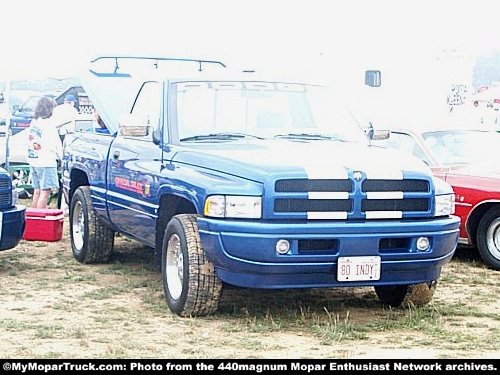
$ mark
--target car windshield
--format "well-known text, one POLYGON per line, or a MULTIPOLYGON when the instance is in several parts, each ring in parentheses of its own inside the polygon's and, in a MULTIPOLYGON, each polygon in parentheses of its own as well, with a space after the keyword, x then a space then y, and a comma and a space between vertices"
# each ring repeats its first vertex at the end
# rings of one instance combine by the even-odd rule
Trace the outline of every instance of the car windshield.
POLYGON ((498 148, 500 144, 500 134, 495 132, 483 131, 440 131, 438 132, 432 132, 424 133, 423 137, 426 143, 440 164, 446 165, 459 164, 469 164, 478 162, 485 163, 489 161, 497 161, 498 148))
POLYGON ((26 101, 24 102, 20 108, 20 111, 23 112, 27 112, 29 113, 34 112, 39 100, 40 100, 41 96, 30 96, 30 98, 26 101))
POLYGON ((254 138, 273 138, 307 140, 330 140, 368 142, 366 137, 349 111, 326 88, 299 84, 272 83, 266 82, 229 82, 184 82, 176 84, 178 137, 182 141, 191 141, 236 140, 249 137, 254 138))

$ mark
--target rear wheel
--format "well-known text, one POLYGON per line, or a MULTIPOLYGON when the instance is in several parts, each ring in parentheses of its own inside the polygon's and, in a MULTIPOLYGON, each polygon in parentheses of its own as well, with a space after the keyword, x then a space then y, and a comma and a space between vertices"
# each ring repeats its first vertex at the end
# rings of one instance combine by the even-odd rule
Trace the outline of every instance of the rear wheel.
POLYGON ((222 283, 216 276, 213 264, 208 261, 201 246, 196 219, 196 215, 177 215, 170 220, 165 231, 162 248, 162 275, 166 300, 171 311, 181 316, 200 316, 215 313, 218 307, 222 289, 222 283))
POLYGON ((477 237, 477 244, 479 252, 484 262, 490 267, 497 270, 500 270, 500 207, 495 207, 488 210, 481 219, 478 226, 477 237))
POLYGON ((383 303, 393 307, 408 307, 413 305, 417 307, 426 305, 432 300, 437 284, 437 280, 429 283, 414 284, 408 285, 382 286, 376 286, 375 290, 378 297, 383 303))
POLYGON ((88 186, 82 186, 76 190, 71 200, 69 218, 71 241, 72 251, 75 258, 79 261, 85 263, 107 262, 110 258, 114 244, 114 233, 109 227, 102 223, 95 213, 92 204, 90 194, 90 190, 88 186))

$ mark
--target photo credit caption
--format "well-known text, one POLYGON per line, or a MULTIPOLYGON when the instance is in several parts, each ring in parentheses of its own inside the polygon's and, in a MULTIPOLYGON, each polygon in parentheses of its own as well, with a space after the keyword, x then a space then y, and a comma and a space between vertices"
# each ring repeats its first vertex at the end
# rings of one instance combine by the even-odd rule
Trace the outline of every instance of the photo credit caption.
POLYGON ((287 372, 308 374, 329 373, 351 373, 355 371, 392 372, 446 372, 450 371, 464 373, 490 372, 497 371, 498 360, 376 360, 245 360, 160 360, 39 360, 35 361, 21 360, 3 360, 2 366, 3 372, 18 373, 45 373, 66 371, 79 372, 185 372, 209 372, 214 373, 249 372, 258 374, 287 372))

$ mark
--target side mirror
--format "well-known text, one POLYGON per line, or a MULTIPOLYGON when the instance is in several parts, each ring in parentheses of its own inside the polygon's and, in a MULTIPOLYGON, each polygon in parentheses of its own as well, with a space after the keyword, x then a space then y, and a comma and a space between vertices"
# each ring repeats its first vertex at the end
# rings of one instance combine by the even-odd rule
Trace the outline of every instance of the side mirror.
POLYGON ((381 85, 381 72, 378 70, 367 70, 365 73, 365 85, 372 87, 380 87, 381 85))
POLYGON ((375 130, 374 131, 373 124, 370 122, 369 122, 367 127, 366 127, 362 129, 367 136, 369 140, 373 139, 374 134, 375 130))
POLYGON ((160 144, 161 140, 161 133, 157 130, 153 130, 153 142, 158 145, 160 144))
POLYGON ((21 107, 17 104, 12 107, 12 112, 15 113, 13 112, 18 112, 20 108, 21 107))
POLYGON ((122 116, 119 122, 119 134, 126 136, 148 136, 148 125, 144 124, 144 126, 137 117, 131 114, 126 115, 122 116))

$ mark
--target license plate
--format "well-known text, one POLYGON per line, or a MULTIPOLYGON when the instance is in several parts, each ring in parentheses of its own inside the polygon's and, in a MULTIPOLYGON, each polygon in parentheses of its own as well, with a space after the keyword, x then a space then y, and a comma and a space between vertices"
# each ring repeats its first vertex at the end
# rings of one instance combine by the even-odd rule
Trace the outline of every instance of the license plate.
POLYGON ((337 280, 340 281, 359 281, 380 280, 380 272, 381 258, 378 256, 364 256, 360 257, 338 257, 337 280))

